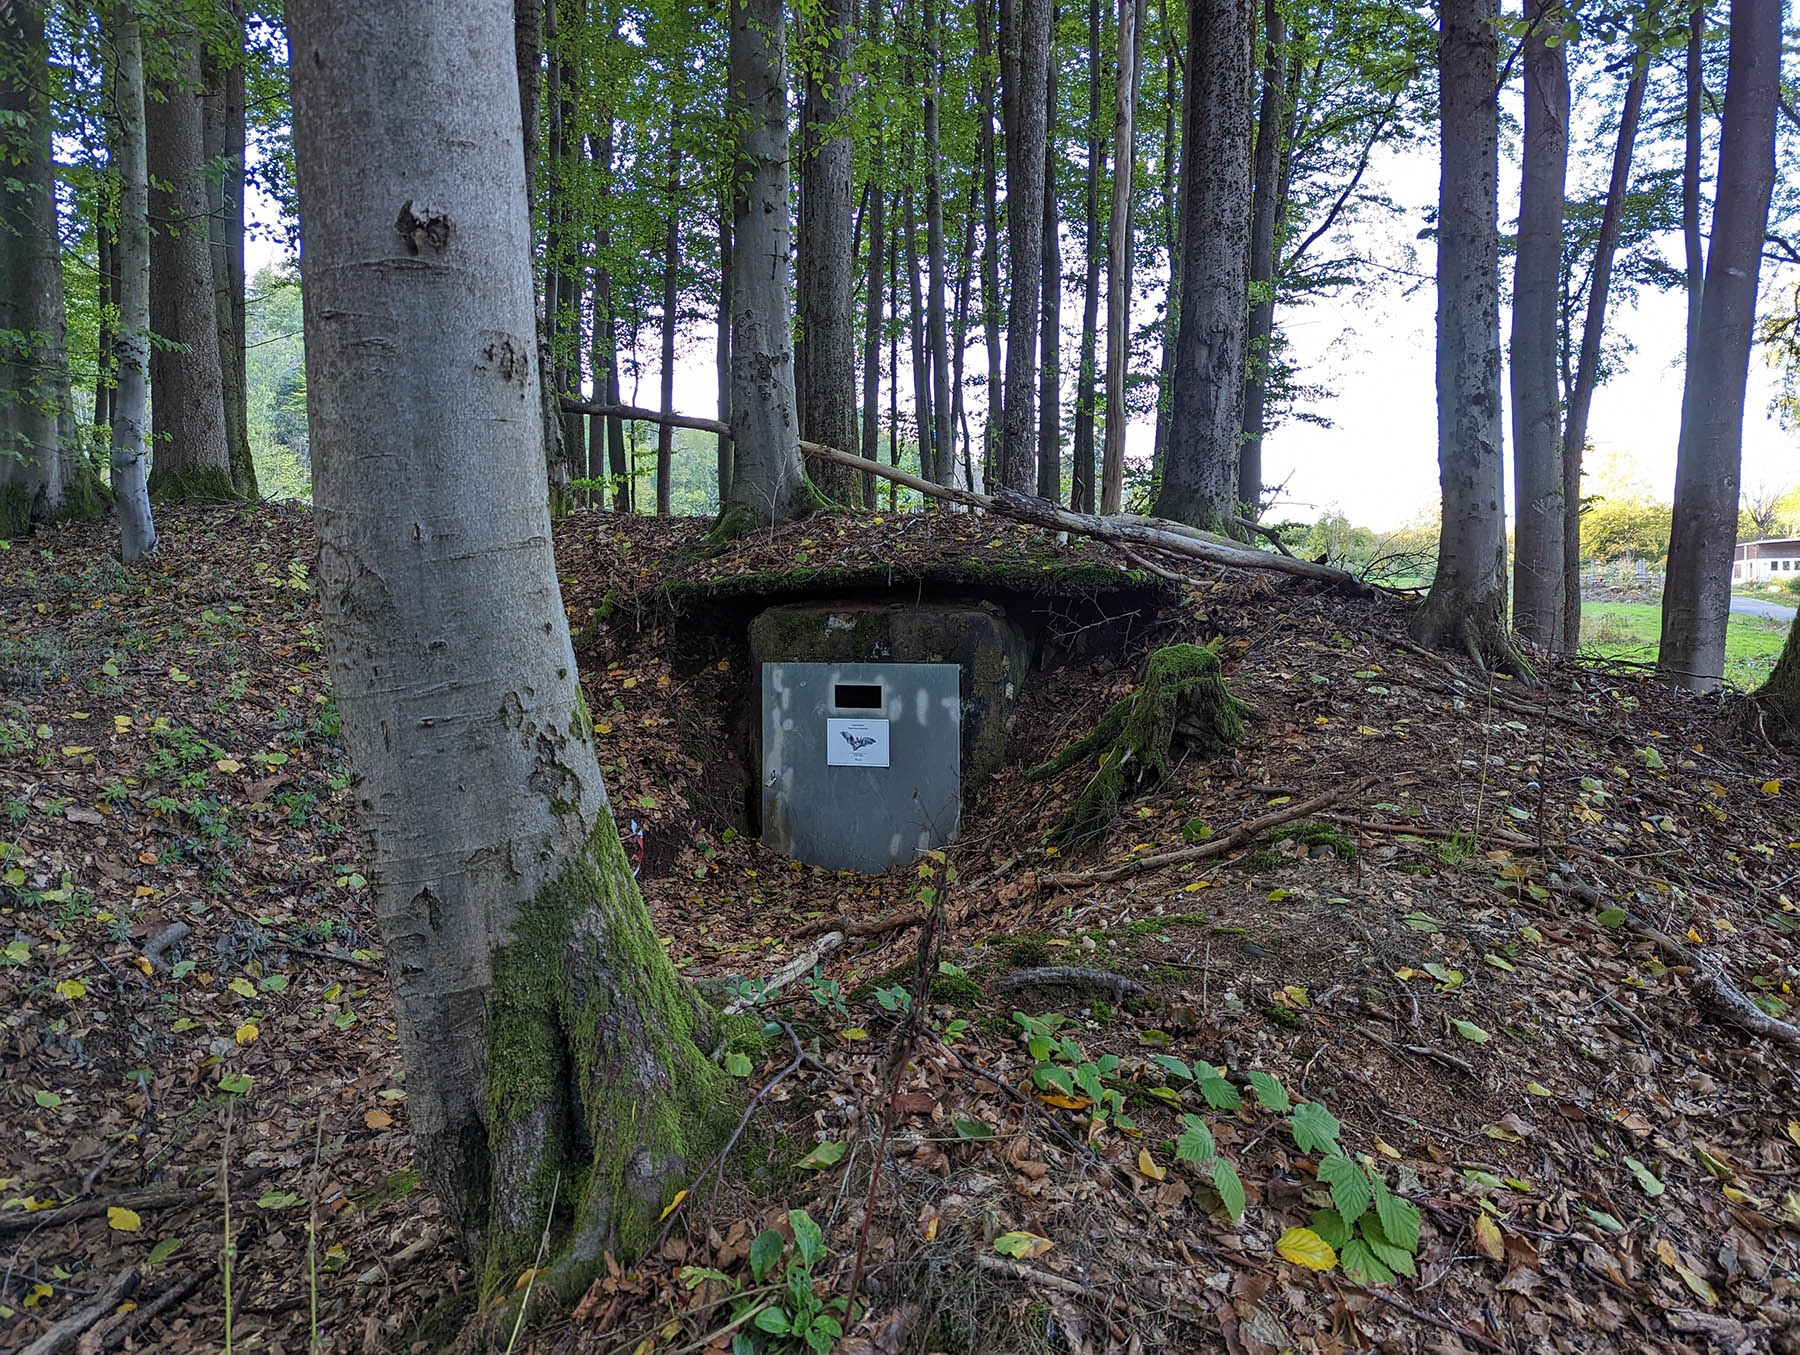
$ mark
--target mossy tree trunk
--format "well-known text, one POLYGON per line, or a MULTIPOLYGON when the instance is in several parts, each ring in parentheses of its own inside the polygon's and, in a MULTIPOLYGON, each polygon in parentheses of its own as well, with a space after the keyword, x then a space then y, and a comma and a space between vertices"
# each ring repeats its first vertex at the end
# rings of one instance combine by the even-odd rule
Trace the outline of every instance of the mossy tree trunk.
POLYGON ((1786 642, 1775 666, 1766 682, 1755 694, 1757 704, 1764 716, 1768 735, 1776 743, 1800 749, 1800 613, 1797 613, 1786 642))
POLYGON ((393 0, 370 0, 348 12, 327 0, 297 0, 287 9, 294 53, 294 136, 306 215, 305 300, 322 605, 345 741, 358 774, 358 814, 372 844, 377 906, 405 1063, 415 1153, 488 1297, 513 1290, 556 1200, 553 1261, 536 1292, 576 1297, 610 1251, 642 1252, 667 1201, 720 1140, 720 1116, 732 1116, 730 1082, 709 1058, 714 1016, 674 975, 623 858, 594 751, 552 558, 516 71, 504 59, 513 19, 509 0, 480 0, 427 13, 393 0))

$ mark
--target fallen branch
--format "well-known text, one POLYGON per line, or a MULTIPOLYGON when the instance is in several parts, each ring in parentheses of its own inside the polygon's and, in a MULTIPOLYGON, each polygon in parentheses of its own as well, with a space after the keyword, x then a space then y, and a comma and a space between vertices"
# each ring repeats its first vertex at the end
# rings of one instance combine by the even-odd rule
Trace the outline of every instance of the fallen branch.
MULTIPOLYGON (((1000 486, 992 495, 942 485, 849 452, 803 440, 798 444, 805 455, 884 478, 927 497, 980 509, 1059 532, 1068 532, 1119 546, 1135 546, 1224 567, 1269 570, 1328 583, 1369 597, 1383 591, 1347 571, 1282 554, 1257 550, 1220 537, 1209 537, 1188 526, 1152 519, 1107 518, 1063 509, 1048 501, 1000 486)), ((730 436, 730 425, 715 419, 664 413, 640 407, 564 400, 560 406, 565 412, 626 418, 730 436)))
POLYGON ((146 941, 140 953, 158 973, 168 972, 169 966, 163 958, 164 953, 190 933, 190 924, 178 921, 168 925, 146 941))
POLYGON ((1758 1007, 1711 965, 1681 943, 1627 911, 1626 927, 1651 941, 1667 955, 1693 971, 1692 984, 1702 997, 1702 1005, 1714 1006, 1728 1022, 1750 1033, 1791 1046, 1800 1047, 1800 1028, 1771 1016, 1758 1007))
POLYGON ((1044 1271, 1017 1261, 988 1253, 981 1253, 977 1259, 978 1267, 1018 1280, 1086 1299, 1122 1313, 1132 1312, 1130 1304, 1120 1296, 1102 1293, 1066 1276, 1044 1271))
POLYGON ((1353 795, 1361 793, 1374 784, 1375 778, 1364 778, 1352 786, 1318 796, 1242 824, 1225 836, 1194 846, 1152 856, 1140 857, 1116 866, 1081 872, 1040 875, 1037 882, 1041 887, 1078 888, 1112 881, 1168 865, 1221 856, 1249 843, 1270 830, 1292 821, 1308 817, 1353 795))
POLYGON ((119 1272, 95 1298, 68 1316, 25 1348, 20 1355, 57 1355, 71 1346, 91 1327, 110 1316, 118 1304, 135 1292, 140 1278, 137 1267, 132 1265, 119 1272))
MULTIPOLYGON (((819 941, 787 962, 762 981, 758 1000, 766 999, 791 982, 806 975, 845 944, 845 933, 834 930, 821 937, 819 941)), ((709 1000, 729 997, 722 1009, 727 1016, 747 1009, 752 1003, 730 994, 745 979, 738 975, 728 975, 695 980, 694 987, 709 1000)))
POLYGON ((920 924, 927 918, 927 909, 914 909, 887 914, 873 919, 855 919, 845 916, 816 920, 806 923, 791 934, 795 939, 827 931, 840 931, 847 937, 860 937, 884 934, 889 931, 920 924))
POLYGON ((1000 978, 991 985, 992 992, 999 993, 1025 987, 1054 985, 1097 988, 1107 991, 1117 1003, 1129 998, 1147 995, 1150 990, 1146 985, 1116 972, 1092 968, 1060 966, 1049 966, 1019 970, 1000 978))
POLYGON ((210 1188, 190 1188, 134 1191, 112 1196, 72 1202, 50 1210, 0 1215, 0 1235, 57 1227, 105 1213, 112 1206, 124 1207, 138 1212, 191 1206, 213 1197, 215 1192, 210 1188))

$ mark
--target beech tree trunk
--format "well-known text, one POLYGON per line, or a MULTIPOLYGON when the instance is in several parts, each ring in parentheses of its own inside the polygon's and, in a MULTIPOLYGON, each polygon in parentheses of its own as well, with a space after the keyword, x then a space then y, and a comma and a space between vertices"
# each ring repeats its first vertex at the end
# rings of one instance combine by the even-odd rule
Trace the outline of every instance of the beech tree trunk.
MULTIPOLYGON (((1100 0, 1088 0, 1088 69, 1089 101, 1087 131, 1087 163, 1085 175, 1085 278, 1073 431, 1070 506, 1077 511, 1092 513, 1095 508, 1096 351, 1099 281, 1103 247, 1100 234, 1099 183, 1105 152, 1102 138, 1101 115, 1102 62, 1100 50, 1101 17, 1100 0)), ((1124 52, 1129 57, 1129 38, 1124 52)))
POLYGON ((949 342, 945 306, 946 281, 942 173, 940 159, 939 108, 942 71, 941 41, 937 0, 923 0, 926 78, 924 125, 926 219, 929 290, 926 323, 932 375, 933 415, 932 463, 926 473, 938 484, 948 485, 954 483, 954 437, 950 380, 949 342))
POLYGON ((1254 9, 1251 0, 1223 0, 1189 8, 1188 74, 1182 159, 1183 261, 1171 428, 1154 514, 1205 529, 1228 532, 1237 507, 1237 476, 1246 329, 1251 182, 1251 89, 1253 70, 1254 9))
MULTIPOLYGON (((514 0, 512 40, 522 132, 521 152, 528 213, 537 213, 540 158, 540 126, 546 15, 545 0, 514 0)), ((538 296, 535 270, 533 274, 534 300, 538 315, 536 338, 540 375, 541 425, 544 439, 543 454, 546 470, 548 500, 552 514, 560 516, 569 509, 567 468, 561 444, 561 422, 553 371, 549 307, 554 303, 549 295, 538 296)))
POLYGON ((1437 336, 1436 373, 1442 518, 1437 573, 1426 600, 1409 627, 1420 643, 1465 652, 1479 664, 1516 664, 1506 633, 1506 551, 1501 430, 1498 295, 1498 45, 1496 0, 1440 0, 1439 80, 1441 165, 1437 259, 1437 336))
MULTIPOLYGON (((595 234, 594 315, 590 361, 596 393, 603 402, 616 405, 620 400, 616 327, 610 261, 611 231, 603 208, 595 234)), ((624 457, 623 422, 619 417, 594 415, 589 418, 589 441, 592 475, 611 479, 613 511, 630 512, 631 488, 624 457)), ((612 194, 615 129, 611 108, 601 108, 598 120, 598 132, 589 145, 603 199, 612 194)))
POLYGON ((1510 348, 1515 501, 1513 627, 1520 637, 1549 648, 1561 642, 1564 580, 1564 482, 1560 431, 1561 399, 1558 356, 1561 257, 1570 98, 1565 44, 1562 39, 1560 0, 1529 0, 1525 14, 1529 30, 1524 40, 1524 134, 1510 348))
POLYGON ((1165 47, 1164 63, 1165 89, 1162 155, 1162 200, 1168 257, 1168 278, 1165 289, 1158 374, 1158 399, 1154 435, 1152 481, 1160 481, 1167 455, 1173 403, 1183 261, 1182 241, 1184 213, 1179 203, 1183 192, 1177 188, 1177 113, 1181 78, 1175 59, 1169 6, 1160 7, 1165 47))
MULTIPOLYGON (((847 448, 856 443, 853 196, 854 147, 850 132, 849 48, 850 0, 822 0, 816 8, 802 11, 804 62, 801 119, 798 286, 799 340, 796 345, 800 437, 829 446, 847 448)), ((862 477, 838 465, 813 461, 807 471, 828 498, 850 507, 861 506, 862 477)))
POLYGON ((976 110, 983 206, 983 239, 981 263, 983 321, 987 369, 987 407, 984 415, 982 468, 984 482, 995 476, 1003 410, 1003 364, 1000 329, 1003 307, 998 268, 998 174, 993 122, 993 109, 996 95, 990 64, 992 57, 992 0, 976 0, 977 56, 979 67, 979 106, 976 110))
POLYGON ((1782 651, 1773 670, 1763 686, 1756 693, 1756 704, 1765 717, 1765 731, 1773 742, 1789 747, 1800 747, 1800 613, 1797 613, 1782 651))
POLYGON ((725 537, 807 515, 816 502, 801 463, 788 292, 790 253, 789 202, 789 141, 786 111, 785 24, 783 0, 731 0, 727 111, 739 134, 736 180, 742 187, 733 225, 732 348, 732 426, 735 449, 731 494, 716 530, 725 537))
MULTIPOLYGON (((925 331, 927 313, 917 247, 918 221, 913 190, 910 184, 903 191, 903 209, 906 261, 910 301, 908 323, 914 402, 914 415, 920 475, 931 480, 934 467, 934 403, 931 390, 932 371, 925 331)), ((911 158, 909 153, 903 178, 910 180, 911 158)))
POLYGON ((227 501, 237 498, 226 435, 218 326, 209 237, 199 53, 191 34, 177 34, 172 41, 173 75, 156 83, 160 98, 146 102, 146 119, 151 187, 151 324, 157 335, 168 343, 154 346, 150 360, 154 449, 149 485, 153 498, 169 500, 227 501))
POLYGON ((1562 439, 1564 520, 1562 644, 1565 651, 1574 652, 1580 645, 1581 598, 1580 531, 1581 478, 1592 398, 1598 382, 1600 352, 1612 272, 1648 74, 1648 53, 1638 50, 1626 88, 1584 316, 1578 364, 1569 391, 1562 439))
POLYGON ((1001 80, 1006 159, 1008 260, 1010 282, 999 473, 1000 483, 1025 492, 1033 488, 1037 369, 1035 345, 1041 285, 1044 177, 1047 133, 1047 93, 1053 0, 1001 0, 1001 80))
POLYGON ((1704 81, 1703 49, 1707 8, 1706 0, 1691 0, 1685 55, 1684 146, 1682 181, 1682 211, 1686 277, 1687 359, 1691 368, 1699 331, 1706 265, 1701 218, 1701 162, 1703 149, 1704 81))
POLYGON ((1061 417, 1060 358, 1062 273, 1055 166, 1057 153, 1055 132, 1057 88, 1056 69, 1052 62, 1046 82, 1046 150, 1043 181, 1043 217, 1040 278, 1042 290, 1039 341, 1040 390, 1037 459, 1037 496, 1050 502, 1061 503, 1061 417))
MULTIPOLYGON (((731 417, 731 325, 733 286, 732 258, 733 254, 732 227, 734 216, 730 174, 721 188, 719 210, 720 294, 715 351, 718 415, 720 420, 729 424, 731 417)), ((729 500, 734 476, 734 455, 730 437, 721 435, 716 446, 716 469, 718 497, 721 511, 729 500)))
POLYGON ((1106 405, 1100 513, 1115 515, 1121 508, 1125 441, 1128 413, 1125 400, 1125 383, 1129 361, 1129 329, 1133 264, 1133 170, 1135 163, 1134 126, 1142 59, 1145 0, 1118 0, 1119 58, 1115 74, 1112 195, 1108 242, 1106 405))
POLYGON ((558 1248, 533 1291, 566 1304, 580 1295, 610 1252, 624 1259, 642 1253, 667 1202, 720 1137, 734 1091, 705 1053, 715 1021, 671 969, 623 856, 597 763, 550 549, 534 295, 514 69, 500 60, 513 17, 507 0, 475 0, 429 12, 390 0, 345 8, 326 0, 290 0, 294 134, 306 218, 305 319, 320 550, 319 590, 332 677, 373 856, 377 917, 387 953, 417 1159, 462 1249, 477 1266, 484 1316, 532 1261, 556 1196, 558 1248), (420 474, 394 474, 395 427, 420 474))
MULTIPOLYGON (((668 167, 662 291, 660 395, 662 412, 673 413, 674 374, 679 297, 680 238, 679 212, 680 178, 682 155, 679 140, 679 114, 671 118, 669 129, 668 167)), ((658 429, 656 473, 656 511, 658 516, 668 516, 671 511, 672 444, 674 428, 663 422, 658 429)))
POLYGON ((82 454, 75 426, 67 352, 66 321, 52 154, 53 114, 46 82, 49 55, 43 7, 38 3, 16 3, 0 10, 0 533, 0 537, 25 534, 33 522, 98 512, 99 504, 81 504, 93 491, 80 492, 82 454))
POLYGON ((1775 119, 1780 89, 1782 0, 1733 0, 1725 103, 1714 211, 1699 321, 1685 382, 1658 665, 1659 674, 1674 685, 1706 692, 1722 680, 1730 597, 1730 563, 1736 538, 1744 402, 1761 261, 1774 176, 1775 119))
POLYGON ((157 542, 147 485, 147 403, 149 346, 150 247, 145 119, 145 85, 141 27, 134 2, 124 0, 111 10, 107 33, 114 55, 113 83, 116 114, 111 124, 113 140, 109 156, 119 176, 116 292, 119 314, 113 337, 115 376, 110 443, 110 473, 120 529, 121 559, 130 565, 153 551, 157 542))
MULTIPOLYGON (((879 461, 881 346, 884 310, 883 289, 885 283, 887 231, 884 184, 885 168, 885 140, 878 124, 872 133, 868 179, 869 206, 867 288, 862 358, 860 452, 869 462, 879 461)), ((870 44, 880 44, 884 4, 879 0, 867 6, 870 44)), ((861 503, 872 511, 877 505, 875 476, 865 472, 861 478, 861 503)))
POLYGON ((1281 184, 1289 109, 1286 81, 1286 27, 1279 0, 1264 0, 1264 61, 1255 145, 1250 267, 1250 301, 1237 496, 1245 515, 1254 519, 1260 514, 1263 485, 1262 454, 1275 305, 1277 235, 1282 204, 1281 184))
POLYGON ((231 0, 222 8, 233 24, 233 51, 222 55, 207 47, 202 57, 205 92, 202 102, 205 161, 213 168, 205 175, 209 206, 208 227, 220 362, 226 440, 234 489, 244 498, 258 498, 257 476, 248 438, 245 333, 244 261, 245 99, 242 8, 238 0, 231 0))

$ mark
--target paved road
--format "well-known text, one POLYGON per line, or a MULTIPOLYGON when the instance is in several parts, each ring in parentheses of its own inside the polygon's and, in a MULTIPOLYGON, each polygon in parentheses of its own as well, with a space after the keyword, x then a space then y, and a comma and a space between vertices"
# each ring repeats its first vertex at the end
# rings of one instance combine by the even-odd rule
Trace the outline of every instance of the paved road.
POLYGON ((1793 606, 1754 598, 1734 596, 1730 600, 1730 611, 1734 614, 1761 617, 1791 623, 1797 609, 1793 606))

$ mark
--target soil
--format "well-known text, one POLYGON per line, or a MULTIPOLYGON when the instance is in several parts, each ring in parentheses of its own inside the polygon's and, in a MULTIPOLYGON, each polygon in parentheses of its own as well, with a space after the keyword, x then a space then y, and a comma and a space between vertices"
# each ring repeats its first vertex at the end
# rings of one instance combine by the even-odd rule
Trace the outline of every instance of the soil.
MULTIPOLYGON (((558 563, 617 820, 642 834, 641 886, 674 959, 691 978, 767 977, 842 918, 859 924, 817 977, 762 1000, 771 1040, 744 1085, 769 1089, 721 1174, 697 1184, 652 1258, 608 1273, 574 1313, 521 1338, 519 1350, 726 1351, 732 1315, 799 1300, 752 1277, 751 1241, 805 1209, 826 1249, 809 1268, 821 1303, 861 1280, 869 1311, 840 1351, 1800 1351, 1800 1112, 1794 1048, 1735 1027, 1632 921, 1654 926, 1781 1021, 1791 1020, 1800 926, 1800 765, 1741 734, 1731 702, 1672 694, 1639 675, 1537 658, 1531 690, 1410 646, 1406 605, 1235 571, 1175 586, 1126 574, 1107 552, 969 514, 823 517, 704 555, 704 523, 589 514, 557 523, 558 563), (974 787, 948 858, 872 877, 832 874, 769 853, 747 834, 749 697, 742 633, 760 598, 839 585, 811 571, 874 563, 895 589, 1000 601, 1038 641, 1002 771, 974 787), (1047 839, 1093 771, 1024 779, 1133 688, 1153 647, 1216 642, 1231 689, 1255 710, 1245 743, 1212 763, 1188 757, 1085 849, 1062 853, 1047 839), (1418 1209, 1415 1274, 1391 1280, 1296 1262, 1296 1234, 1333 1202, 1334 1156, 1418 1209), (1093 882, 1080 875, 1224 838, 1237 825, 1331 791, 1341 802, 1239 849, 1093 882), (1244 1184, 1240 1219, 1194 1145, 1196 1119, 1244 1184), (1338 1121, 1335 1156, 1305 1138, 1283 1102, 1338 1121), (1095 1065, 1107 1096, 1057 1090, 1081 1062, 1095 1065), (1085 981, 1006 982, 1043 965, 1099 972, 1085 981), (1027 1048, 1029 1022, 1057 1029, 1044 1059, 1027 1048)), ((161 555, 128 573, 98 526, 49 531, 0 554, 0 810, 0 998, 7 1010, 0 1160, 0 1350, 21 1350, 133 1266, 139 1326, 111 1349, 222 1349, 228 1292, 216 1264, 229 1231, 231 1349, 288 1352, 323 1351, 439 1349, 416 1323, 467 1282, 426 1185, 411 1173, 404 1084, 308 577, 314 546, 303 512, 262 508, 168 511, 161 555), (151 958, 149 942, 178 921, 190 930, 151 958)))

